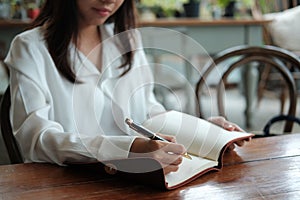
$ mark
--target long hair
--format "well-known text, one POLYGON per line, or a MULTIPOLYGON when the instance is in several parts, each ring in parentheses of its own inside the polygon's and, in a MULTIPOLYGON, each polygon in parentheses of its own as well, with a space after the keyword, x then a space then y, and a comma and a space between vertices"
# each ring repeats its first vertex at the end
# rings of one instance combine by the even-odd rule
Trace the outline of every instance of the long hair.
MULTIPOLYGON (((44 37, 50 54, 59 72, 68 80, 74 84, 76 81, 76 76, 69 60, 69 53, 68 48, 71 42, 77 44, 78 28, 78 10, 76 0, 46 0, 38 17, 31 24, 30 28, 41 26, 45 26, 44 33, 44 37)), ((114 33, 117 34, 137 27, 135 17, 136 13, 135 8, 135 0, 124 0, 124 1, 120 8, 108 19, 106 23, 114 23, 114 33)), ((130 43, 130 35, 126 34, 127 39, 121 41, 126 49, 130 48, 123 56, 123 62, 119 68, 124 68, 122 75, 130 71, 133 57, 132 45, 130 43)))

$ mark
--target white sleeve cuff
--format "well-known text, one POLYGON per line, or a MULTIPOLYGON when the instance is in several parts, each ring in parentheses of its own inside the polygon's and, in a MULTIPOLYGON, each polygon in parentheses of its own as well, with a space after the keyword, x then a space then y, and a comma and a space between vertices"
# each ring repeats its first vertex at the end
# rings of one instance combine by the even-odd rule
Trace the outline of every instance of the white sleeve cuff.
POLYGON ((101 145, 98 151, 97 159, 101 161, 102 160, 121 159, 129 158, 128 157, 131 146, 136 137, 137 136, 110 136, 108 137, 104 137, 101 145))

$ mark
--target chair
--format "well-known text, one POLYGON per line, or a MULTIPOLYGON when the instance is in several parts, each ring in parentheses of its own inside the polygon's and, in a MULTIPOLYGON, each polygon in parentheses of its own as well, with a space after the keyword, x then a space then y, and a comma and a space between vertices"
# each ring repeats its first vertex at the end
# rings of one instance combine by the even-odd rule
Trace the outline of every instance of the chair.
POLYGON ((9 71, 7 67, 4 63, 3 61, 5 57, 6 54, 5 49, 6 46, 4 42, 2 41, 0 41, 0 100, 7 87, 8 83, 8 75, 9 71))
POLYGON ((262 136, 275 136, 275 134, 271 134, 270 131, 272 125, 278 122, 283 121, 290 121, 298 124, 299 126, 300 124, 300 118, 292 116, 286 115, 278 115, 276 116, 271 118, 265 125, 263 129, 263 131, 264 135, 262 136))
MULTIPOLYGON (((281 74, 282 78, 285 82, 289 92, 289 107, 287 115, 291 116, 291 117, 295 116, 297 100, 297 96, 295 82, 293 77, 291 73, 285 64, 288 63, 300 69, 300 61, 298 57, 292 53, 279 47, 271 46, 266 45, 261 47, 255 46, 238 46, 227 49, 217 54, 211 61, 206 64, 201 77, 197 83, 196 88, 196 96, 198 100, 199 104, 197 104, 197 109, 199 117, 203 117, 203 113, 201 107, 201 95, 205 85, 207 88, 206 81, 211 72, 218 66, 222 66, 222 70, 219 70, 220 75, 220 79, 216 87, 217 93, 217 106, 218 114, 223 117, 227 118, 224 107, 224 88, 226 87, 227 79, 230 74, 234 69, 242 67, 261 67, 265 64, 269 65, 276 69, 281 74), (221 64, 226 63, 225 66, 221 64)), ((293 121, 286 121, 284 128, 284 132, 291 132, 293 127, 293 121)))
POLYGON ((4 142, 7 149, 11 164, 14 164, 23 163, 23 159, 19 150, 18 145, 12 132, 12 128, 10 122, 10 118, 9 113, 11 104, 10 93, 10 87, 8 87, 5 92, 3 96, 1 101, 0 114, 0 119, 1 131, 4 142))
MULTIPOLYGON (((268 19, 273 20, 264 26, 264 38, 265 44, 270 45, 277 46, 288 50, 300 56, 300 25, 297 19, 300 17, 300 0, 265 0, 264 2, 256 0, 253 9, 253 17, 256 19, 268 19)), ((266 65, 266 66, 262 71, 262 75, 258 87, 258 101, 262 98, 263 93, 266 91, 267 87, 271 81, 276 80, 278 75, 271 70, 270 66, 266 65)), ((295 80, 300 80, 300 74, 299 70, 295 70, 293 66, 289 66, 295 80)), ((282 108, 283 111, 285 105, 286 91, 283 91, 281 96, 282 108)))
POLYGON ((4 60, 5 56, 5 45, 6 47, 5 42, 1 41, 0 41, 0 59, 1 61, 4 60))

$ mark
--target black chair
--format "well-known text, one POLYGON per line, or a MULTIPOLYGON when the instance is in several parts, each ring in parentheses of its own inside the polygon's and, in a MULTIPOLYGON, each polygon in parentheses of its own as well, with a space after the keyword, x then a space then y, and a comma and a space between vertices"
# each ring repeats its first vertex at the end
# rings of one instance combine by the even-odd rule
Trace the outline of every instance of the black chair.
MULTIPOLYGON (((271 134, 270 132, 271 126, 278 122, 283 121, 291 121, 298 124, 299 126, 300 124, 300 118, 294 116, 284 115, 278 115, 272 118, 268 121, 263 129, 263 133, 265 133, 261 136, 276 136, 276 134, 271 134)), ((257 135, 256 137, 258 137, 257 135)))
MULTIPOLYGON (((276 69, 282 76, 282 80, 284 80, 288 89, 289 97, 289 106, 288 111, 286 115, 291 117, 295 117, 296 108, 297 102, 297 93, 296 88, 295 81, 291 73, 286 65, 290 64, 300 70, 300 61, 298 57, 292 53, 279 47, 269 46, 254 47, 248 46, 243 45, 230 48, 223 51, 216 55, 205 67, 203 71, 202 76, 197 83, 196 88, 196 96, 198 100, 197 109, 199 117, 203 117, 200 102, 201 104, 201 92, 205 86, 206 80, 210 73, 216 66, 228 62, 231 58, 231 62, 224 65, 226 69, 220 70, 221 75, 217 85, 217 101, 218 115, 226 117, 224 106, 224 89, 226 85, 227 78, 232 71, 237 68, 242 66, 247 67, 254 67, 261 66, 264 64, 271 66, 276 69)), ((291 132, 293 127, 294 122, 290 120, 286 120, 283 132, 291 132)))
POLYGON ((0 114, 0 121, 1 131, 4 142, 7 149, 11 164, 14 164, 23 163, 23 159, 19 150, 18 145, 12 132, 12 126, 11 128, 9 113, 11 104, 10 87, 8 86, 3 96, 1 101, 0 114))

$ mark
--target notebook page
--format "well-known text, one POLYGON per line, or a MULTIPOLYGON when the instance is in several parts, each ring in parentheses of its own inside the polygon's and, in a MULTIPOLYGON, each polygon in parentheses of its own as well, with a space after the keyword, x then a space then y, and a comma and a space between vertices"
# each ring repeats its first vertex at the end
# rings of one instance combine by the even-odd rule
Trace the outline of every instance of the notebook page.
POLYGON ((166 175, 166 183, 167 181, 169 187, 172 187, 185 181, 193 177, 203 171, 209 168, 211 168, 218 165, 216 161, 212 161, 207 159, 204 159, 200 157, 192 156, 192 160, 187 159, 183 159, 183 161, 179 167, 178 171, 174 172, 172 172, 166 175))

